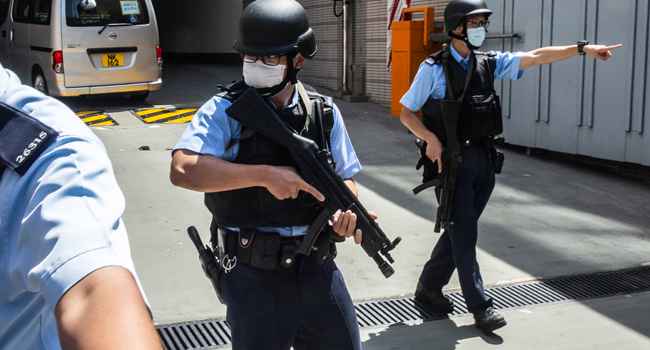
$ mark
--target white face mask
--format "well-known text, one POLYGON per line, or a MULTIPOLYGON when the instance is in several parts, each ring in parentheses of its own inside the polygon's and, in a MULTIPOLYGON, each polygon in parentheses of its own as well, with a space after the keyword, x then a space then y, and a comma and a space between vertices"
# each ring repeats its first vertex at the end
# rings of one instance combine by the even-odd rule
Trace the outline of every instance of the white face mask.
POLYGON ((264 64, 260 59, 253 63, 244 62, 243 69, 243 74, 246 84, 256 89, 269 88, 280 84, 284 78, 284 73, 286 69, 286 65, 281 65, 271 66, 264 64))
POLYGON ((477 28, 467 29, 467 37, 470 44, 476 47, 481 47, 485 39, 486 33, 486 32, 484 27, 481 27, 477 28))

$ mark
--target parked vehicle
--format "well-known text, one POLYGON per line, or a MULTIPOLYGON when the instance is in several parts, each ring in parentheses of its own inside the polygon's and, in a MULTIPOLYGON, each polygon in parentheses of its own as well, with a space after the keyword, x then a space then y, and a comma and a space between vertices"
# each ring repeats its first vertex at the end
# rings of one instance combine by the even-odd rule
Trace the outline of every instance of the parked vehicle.
POLYGON ((0 0, 0 61, 4 67, 13 70, 24 83, 53 96, 75 96, 120 93, 139 99, 145 99, 151 91, 161 89, 162 59, 155 14, 150 0, 0 0))

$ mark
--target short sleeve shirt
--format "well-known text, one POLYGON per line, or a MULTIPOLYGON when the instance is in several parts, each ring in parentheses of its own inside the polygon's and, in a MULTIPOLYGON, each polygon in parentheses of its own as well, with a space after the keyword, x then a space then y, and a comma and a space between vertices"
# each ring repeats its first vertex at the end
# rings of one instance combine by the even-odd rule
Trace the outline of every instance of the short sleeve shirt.
MULTIPOLYGON (((179 149, 186 149, 200 154, 209 155, 228 161, 233 161, 237 156, 239 144, 235 143, 229 148, 231 141, 240 138, 242 125, 228 116, 225 111, 231 104, 231 102, 216 95, 200 108, 174 148, 174 152, 179 149)), ((361 170, 361 166, 350 140, 342 117, 338 107, 334 104, 334 123, 331 133, 332 157, 336 165, 336 171, 344 179, 352 178, 357 172, 361 170)), ((282 228, 257 228, 261 231, 273 231, 278 232, 283 236, 297 236, 306 234, 308 226, 297 226, 282 228)), ((299 95, 295 86, 294 93, 290 104, 282 110, 295 108, 299 102, 299 95)), ((273 104, 269 99, 268 103, 273 104)))
MULTIPOLYGON (((400 101, 403 106, 414 112, 419 111, 429 98, 434 99, 443 99, 446 94, 446 81, 442 65, 422 63, 418 71, 410 88, 400 101)), ((524 71, 519 69, 521 60, 523 53, 496 52, 496 62, 495 79, 506 79, 519 80, 523 75, 524 71)), ((451 56, 466 70, 468 66, 468 61, 470 56, 463 58, 451 45, 451 56)))
POLYGON ((118 266, 129 269, 140 287, 131 257, 127 234, 121 217, 125 207, 125 200, 115 179, 111 163, 101 142, 72 111, 60 102, 22 84, 16 75, 0 66, 0 101, 26 113, 57 131, 59 135, 36 160, 22 177, 9 167, 5 170, 0 180, 0 349, 60 349, 54 310, 57 303, 66 291, 93 271, 106 266, 118 266))

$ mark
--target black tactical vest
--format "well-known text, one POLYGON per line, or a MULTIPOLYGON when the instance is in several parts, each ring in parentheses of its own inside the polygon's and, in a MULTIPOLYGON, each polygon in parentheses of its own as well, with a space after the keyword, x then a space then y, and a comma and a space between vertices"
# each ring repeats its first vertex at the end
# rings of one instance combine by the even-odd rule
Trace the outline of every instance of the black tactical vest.
MULTIPOLYGON (((317 205, 306 206, 300 199, 293 199, 277 200, 265 187, 253 187, 242 189, 205 194, 205 204, 213 215, 213 222, 220 227, 243 228, 272 227, 286 227, 306 225, 311 225, 321 211, 317 205)), ((254 165, 259 164, 294 167, 299 173, 301 171, 287 149, 259 133, 255 133, 251 136, 239 140, 239 150, 236 158, 233 163, 254 165)), ((323 122, 318 122, 314 111, 307 130, 304 130, 307 116, 304 103, 311 103, 311 99, 320 98, 331 107, 331 99, 317 94, 312 88, 305 86, 309 90, 310 101, 301 101, 294 109, 276 111, 281 119, 289 127, 303 136, 316 142, 321 149, 326 149, 323 122)), ((234 102, 248 87, 235 86, 221 96, 234 102)), ((308 194, 310 204, 318 201, 308 194)), ((242 135, 245 134, 246 127, 242 125, 242 135)))
MULTIPOLYGON (((458 120, 458 139, 461 144, 469 140, 474 141, 487 136, 500 135, 503 131, 502 117, 499 97, 496 94, 494 87, 494 74, 496 67, 495 53, 486 53, 474 51, 471 59, 474 60, 471 80, 464 96, 458 120)), ((446 145, 447 140, 440 103, 439 99, 429 99, 422 108, 424 125, 438 137, 442 144, 446 145)), ((450 55, 448 59, 448 65, 449 79, 456 99, 460 98, 465 84, 467 71, 450 55)), ((443 50, 429 57, 425 62, 430 65, 436 64, 443 65, 443 50)), ((451 99, 446 91, 445 100, 451 99)))

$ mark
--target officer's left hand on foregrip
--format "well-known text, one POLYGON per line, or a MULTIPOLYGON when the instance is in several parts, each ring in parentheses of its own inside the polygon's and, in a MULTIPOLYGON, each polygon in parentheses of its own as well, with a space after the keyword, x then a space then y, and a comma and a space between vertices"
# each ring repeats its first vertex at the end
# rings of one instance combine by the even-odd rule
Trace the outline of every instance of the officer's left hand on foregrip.
MULTIPOLYGON (((333 224, 333 229, 338 235, 344 236, 348 238, 353 237, 356 244, 360 244, 362 240, 362 233, 361 229, 358 229, 356 225, 357 221, 357 215, 348 210, 345 214, 339 210, 336 214, 333 215, 331 220, 333 224)), ((375 220, 379 217, 375 213, 369 211, 368 213, 373 220, 375 220)))

